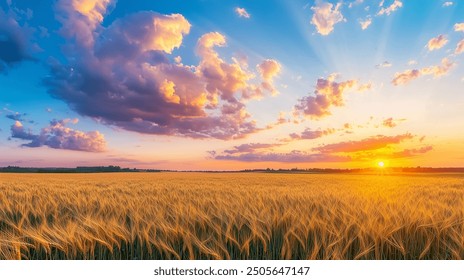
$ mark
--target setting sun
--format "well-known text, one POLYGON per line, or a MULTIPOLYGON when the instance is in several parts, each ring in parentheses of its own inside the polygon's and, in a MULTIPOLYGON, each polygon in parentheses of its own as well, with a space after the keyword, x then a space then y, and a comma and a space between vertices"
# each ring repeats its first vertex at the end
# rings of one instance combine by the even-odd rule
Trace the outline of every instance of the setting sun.
POLYGON ((385 163, 382 161, 381 161, 377 163, 378 167, 381 168, 385 167, 385 163))

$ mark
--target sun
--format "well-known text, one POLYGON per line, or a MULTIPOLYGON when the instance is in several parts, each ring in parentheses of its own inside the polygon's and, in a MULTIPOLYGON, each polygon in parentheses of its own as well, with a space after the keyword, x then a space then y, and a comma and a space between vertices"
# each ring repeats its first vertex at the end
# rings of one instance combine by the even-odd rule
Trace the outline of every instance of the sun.
POLYGON ((385 167, 385 163, 383 161, 379 161, 377 164, 379 168, 381 168, 385 167))

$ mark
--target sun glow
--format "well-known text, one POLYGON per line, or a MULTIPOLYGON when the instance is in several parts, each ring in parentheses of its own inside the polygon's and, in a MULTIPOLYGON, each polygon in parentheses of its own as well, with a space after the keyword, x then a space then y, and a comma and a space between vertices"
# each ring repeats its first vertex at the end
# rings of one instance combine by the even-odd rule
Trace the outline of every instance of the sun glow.
POLYGON ((379 161, 377 164, 379 168, 384 168, 385 167, 385 163, 383 161, 379 161))

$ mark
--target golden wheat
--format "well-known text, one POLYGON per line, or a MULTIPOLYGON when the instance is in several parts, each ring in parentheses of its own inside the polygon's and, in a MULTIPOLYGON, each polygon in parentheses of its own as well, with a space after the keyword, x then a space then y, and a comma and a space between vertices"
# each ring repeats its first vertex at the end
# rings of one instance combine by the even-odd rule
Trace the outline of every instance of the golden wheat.
POLYGON ((298 174, 222 173, 119 173, 111 174, 0 174, 0 259, 464 259, 464 175, 394 175, 384 176, 343 174, 298 174))

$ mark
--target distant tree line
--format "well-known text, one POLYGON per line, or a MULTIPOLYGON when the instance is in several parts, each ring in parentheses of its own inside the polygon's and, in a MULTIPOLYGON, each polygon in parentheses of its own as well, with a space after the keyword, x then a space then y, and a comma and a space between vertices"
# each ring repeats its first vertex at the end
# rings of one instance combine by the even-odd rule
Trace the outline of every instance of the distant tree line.
POLYGON ((119 172, 159 172, 162 170, 146 169, 126 168, 122 168, 119 166, 115 166, 112 165, 108 166, 82 166, 74 168, 53 167, 39 168, 31 167, 27 167, 9 166, 0 168, 0 172, 7 173, 96 173, 119 172))

